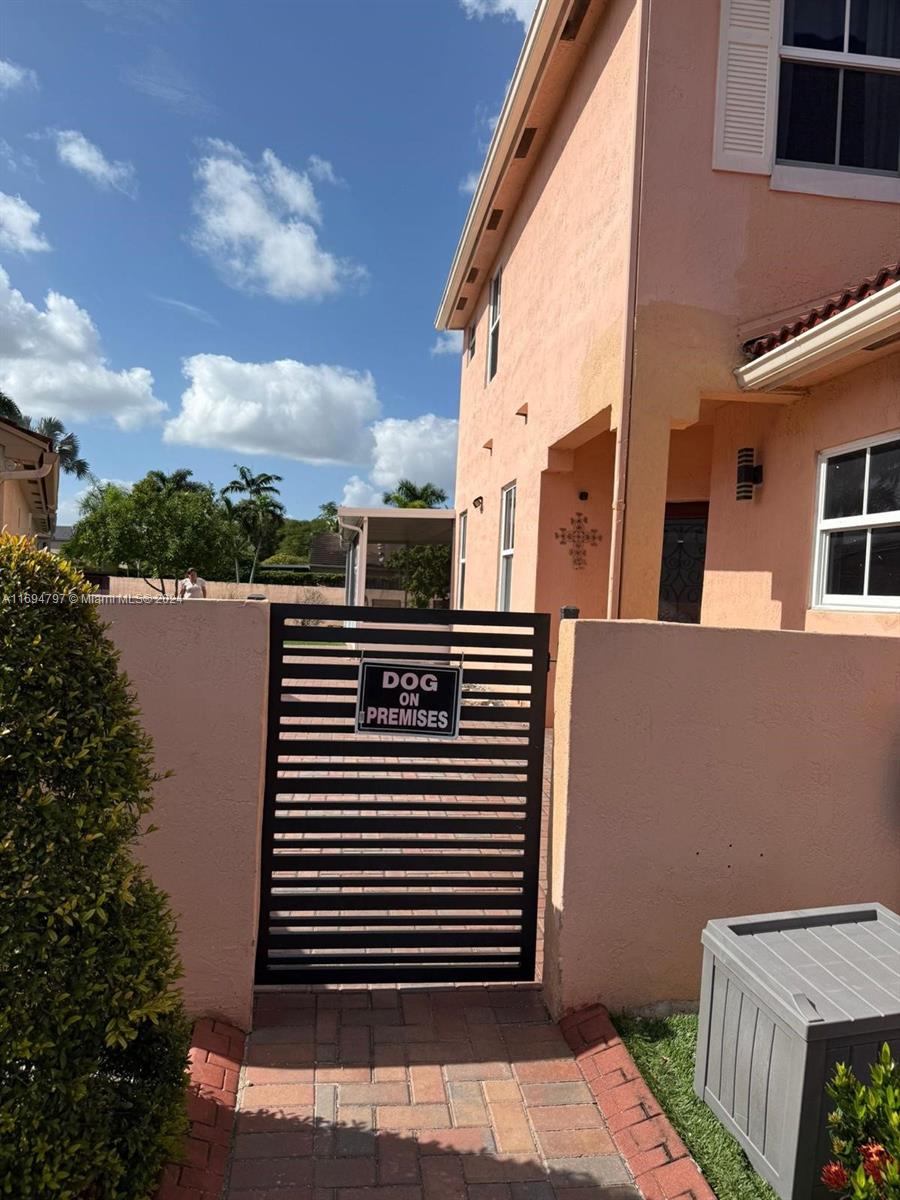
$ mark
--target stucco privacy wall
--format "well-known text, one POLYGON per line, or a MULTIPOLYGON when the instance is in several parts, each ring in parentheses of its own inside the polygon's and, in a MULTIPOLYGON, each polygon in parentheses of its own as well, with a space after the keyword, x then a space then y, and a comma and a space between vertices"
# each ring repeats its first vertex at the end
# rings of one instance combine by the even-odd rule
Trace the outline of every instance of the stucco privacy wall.
POLYGON ((512 588, 512 608, 527 611, 534 608, 543 473, 548 467, 548 448, 578 429, 583 433, 566 444, 570 451, 602 431, 604 425, 588 426, 590 419, 621 398, 625 350, 640 21, 635 0, 608 0, 595 36, 562 101, 558 115, 472 312, 478 323, 474 358, 462 355, 456 509, 468 512, 466 608, 493 609, 496 599, 501 487, 517 480, 516 546, 512 588), (499 367, 494 379, 486 383, 487 317, 485 309, 490 279, 499 265, 503 267, 499 367), (471 505, 478 495, 485 501, 480 512, 471 505), (527 404, 527 419, 518 411, 527 404))
POLYGON ((566 621, 561 626, 556 683, 556 723, 550 869, 545 951, 545 985, 557 1014, 600 999, 612 1008, 699 997, 701 929, 709 918, 876 900, 896 910, 900 904, 900 642, 892 638, 710 628, 638 622, 566 621))
POLYGON ((190 1013, 219 1016, 245 1030, 250 1028, 259 883, 258 876, 268 641, 268 604, 223 601, 175 605, 109 605, 102 613, 138 698, 143 725, 154 741, 157 769, 174 775, 158 783, 152 822, 159 828, 140 843, 138 853, 156 882, 168 892, 178 921, 186 1003, 190 1013))

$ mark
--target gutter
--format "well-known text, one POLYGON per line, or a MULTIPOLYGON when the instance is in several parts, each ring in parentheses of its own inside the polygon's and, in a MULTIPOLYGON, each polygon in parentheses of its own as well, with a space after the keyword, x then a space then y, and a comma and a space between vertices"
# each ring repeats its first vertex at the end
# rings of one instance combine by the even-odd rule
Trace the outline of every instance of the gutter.
POLYGON ((457 296, 463 285, 464 273, 489 215, 496 192, 501 183, 520 136, 520 125, 530 109, 535 89, 543 75, 547 60, 555 49, 567 0, 539 0, 505 97, 451 265, 435 321, 435 327, 440 330, 449 328, 454 315, 457 296))
POLYGON ((877 349, 876 343, 900 335, 900 280, 844 310, 758 358, 736 369, 734 373, 741 390, 773 392, 862 350, 877 349))
POLYGON ((29 469, 22 469, 10 471, 6 470, 0 472, 0 483, 8 481, 31 481, 45 479, 51 472, 55 463, 49 463, 37 468, 29 469))
POLYGON ((621 592, 628 470, 630 450, 630 433, 635 366, 634 348, 639 262, 644 150, 649 47, 649 34, 652 0, 642 0, 636 104, 635 145, 630 265, 626 311, 626 328, 624 353, 625 369, 621 410, 616 439, 613 488, 610 566, 607 619, 619 619, 621 615, 621 592))

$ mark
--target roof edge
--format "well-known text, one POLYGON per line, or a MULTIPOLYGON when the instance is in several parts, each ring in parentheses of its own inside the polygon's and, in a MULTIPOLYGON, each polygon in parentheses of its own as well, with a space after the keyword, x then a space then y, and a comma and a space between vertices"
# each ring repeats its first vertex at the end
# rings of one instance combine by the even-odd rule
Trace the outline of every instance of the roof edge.
POLYGON ((435 320, 435 328, 442 330, 448 328, 454 309, 454 303, 462 284, 463 267, 477 241, 488 215, 491 201, 500 183, 518 139, 519 127, 528 110, 536 86, 545 70, 570 0, 539 0, 504 99, 454 255, 435 320))

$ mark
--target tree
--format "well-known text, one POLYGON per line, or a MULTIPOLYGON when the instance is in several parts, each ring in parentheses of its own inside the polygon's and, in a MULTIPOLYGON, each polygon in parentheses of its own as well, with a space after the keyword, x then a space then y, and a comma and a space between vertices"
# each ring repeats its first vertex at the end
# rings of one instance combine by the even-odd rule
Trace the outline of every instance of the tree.
POLYGON ((254 546, 254 554, 248 582, 253 582, 257 565, 265 542, 269 539, 274 539, 284 520, 285 507, 275 498, 280 494, 277 485, 283 477, 265 472, 254 475, 248 467, 234 464, 239 476, 223 488, 221 493, 223 497, 234 494, 242 497, 236 507, 237 516, 254 546))
POLYGON ((75 434, 66 430, 59 418, 49 417, 40 418, 36 423, 31 417, 23 416, 17 423, 23 428, 50 440, 52 449, 59 455, 60 468, 64 473, 73 475, 80 480, 89 474, 89 466, 86 460, 80 457, 80 442, 75 434))
MULTIPOLYGON (((393 552, 388 559, 388 566, 397 573, 413 607, 425 608, 435 599, 444 600, 449 594, 451 563, 450 547, 443 545, 408 546, 393 552)), ((418 485, 407 479, 400 479, 394 490, 383 494, 384 503, 401 508, 430 509, 445 503, 448 495, 443 489, 430 482, 418 485)))
POLYGON ((186 1127, 185 1084, 189 1031, 179 994, 175 922, 165 897, 131 853, 152 807, 155 776, 152 745, 140 725, 135 702, 96 607, 86 602, 92 589, 71 564, 26 539, 0 533, 0 912, 0 1194, 20 1200, 150 1200, 164 1165, 180 1152, 186 1127), (54 597, 56 603, 27 602, 39 595, 54 597))
POLYGON ((4 392, 0 391, 0 418, 16 424, 21 424, 24 418, 23 414, 16 403, 4 392))
POLYGON ((153 470, 147 473, 146 479, 159 487, 160 490, 168 494, 179 492, 191 492, 196 493, 201 491, 207 486, 192 478, 194 472, 187 468, 179 468, 167 474, 161 470, 153 470))
POLYGON ((435 508, 446 503, 447 499, 447 494, 445 490, 432 483, 428 482, 420 486, 407 479, 400 479, 393 491, 387 491, 383 493, 383 502, 387 505, 403 508, 435 508))
POLYGON ((235 573, 235 582, 240 584, 241 563, 253 555, 253 546, 247 535, 238 513, 238 507, 227 495, 221 495, 219 501, 223 524, 223 549, 229 560, 233 564, 235 573))
POLYGON ((335 500, 329 500, 319 506, 319 518, 314 519, 326 522, 326 531, 331 532, 338 532, 338 506, 335 500))
POLYGON ((166 577, 176 577, 192 564, 203 574, 219 574, 229 547, 223 511, 211 487, 201 484, 197 490, 165 490, 154 476, 143 478, 129 490, 110 484, 95 484, 87 496, 66 553, 73 560, 83 565, 115 567, 126 562, 155 590, 166 595, 166 577))

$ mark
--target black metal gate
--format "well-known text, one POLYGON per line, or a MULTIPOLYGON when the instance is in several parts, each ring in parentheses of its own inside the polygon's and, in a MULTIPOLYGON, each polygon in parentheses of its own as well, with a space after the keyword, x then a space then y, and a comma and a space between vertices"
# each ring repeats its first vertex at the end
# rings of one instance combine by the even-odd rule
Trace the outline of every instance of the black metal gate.
POLYGON ((262 889, 256 979, 262 984, 530 979, 534 976, 549 623, 547 615, 272 604, 267 756, 262 856, 262 889), (363 660, 462 664, 462 707, 459 739, 356 734, 354 718, 359 664, 363 660))

